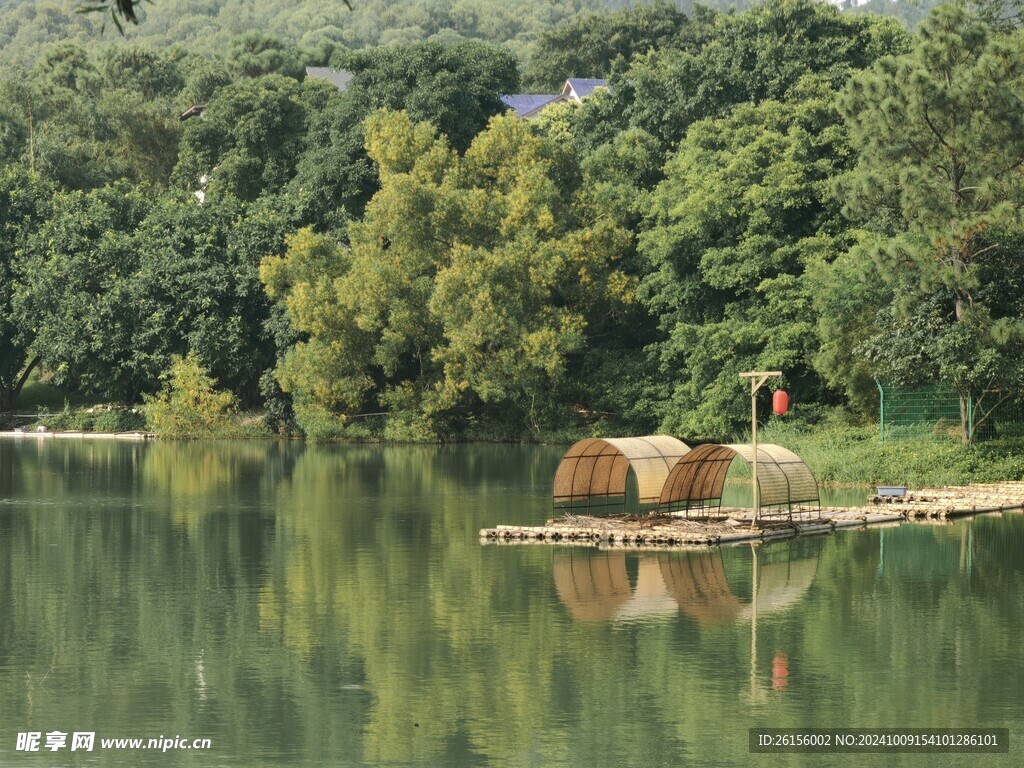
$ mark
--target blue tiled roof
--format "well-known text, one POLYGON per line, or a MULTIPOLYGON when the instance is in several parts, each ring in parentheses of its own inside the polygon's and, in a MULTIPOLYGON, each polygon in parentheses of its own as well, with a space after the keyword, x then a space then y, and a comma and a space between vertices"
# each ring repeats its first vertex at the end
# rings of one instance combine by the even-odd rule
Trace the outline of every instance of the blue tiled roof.
POLYGON ((580 99, 585 98, 590 95, 596 88, 601 87, 607 88, 611 90, 606 80, 602 79, 569 78, 567 81, 580 99))
POLYGON ((560 94, 505 94, 500 97, 501 101, 509 108, 515 111, 517 116, 522 116, 535 110, 560 97, 560 94))

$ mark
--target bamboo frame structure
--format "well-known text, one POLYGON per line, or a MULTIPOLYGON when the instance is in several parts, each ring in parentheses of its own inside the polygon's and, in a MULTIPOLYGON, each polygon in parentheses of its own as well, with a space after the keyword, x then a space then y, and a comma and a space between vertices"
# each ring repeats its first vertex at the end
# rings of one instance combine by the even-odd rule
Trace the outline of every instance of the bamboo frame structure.
POLYGON ((655 435, 635 438, 590 438, 577 442, 566 452, 555 473, 553 487, 553 504, 557 509, 579 510, 605 506, 625 507, 627 478, 630 470, 634 472, 638 488, 638 503, 640 509, 657 506, 665 480, 676 463, 691 450, 687 445, 673 436, 655 435))
POLYGON ((756 453, 752 446, 744 444, 719 445, 705 444, 693 450, 675 464, 664 484, 658 506, 660 511, 669 512, 684 511, 689 518, 691 510, 706 515, 720 508, 727 472, 737 456, 752 465, 756 455, 759 467, 757 486, 760 505, 767 508, 760 513, 761 517, 791 519, 793 506, 797 504, 818 506, 820 502, 817 482, 809 468, 796 454, 778 445, 766 444, 757 447, 756 453))

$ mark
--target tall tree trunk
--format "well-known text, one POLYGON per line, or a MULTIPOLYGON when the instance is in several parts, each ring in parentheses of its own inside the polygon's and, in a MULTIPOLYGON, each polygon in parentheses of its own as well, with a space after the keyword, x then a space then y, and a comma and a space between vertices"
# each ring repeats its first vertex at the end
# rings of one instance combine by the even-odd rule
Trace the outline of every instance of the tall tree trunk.
POLYGON ((30 361, 17 379, 13 383, 0 386, 0 412, 8 411, 13 409, 15 401, 32 372, 41 361, 40 357, 36 356, 30 361))
MULTIPOLYGON (((956 276, 956 284, 954 290, 955 304, 954 302, 955 323, 962 323, 966 307, 972 303, 970 295, 961 283, 966 267, 966 262, 970 255, 969 243, 962 240, 963 234, 956 229, 956 215, 963 202, 962 181, 966 169, 958 162, 956 153, 951 151, 950 164, 951 200, 953 215, 950 225, 950 262, 956 276)), ((970 409, 971 407, 970 394, 960 391, 959 399, 962 441, 969 446, 973 439, 970 409)))

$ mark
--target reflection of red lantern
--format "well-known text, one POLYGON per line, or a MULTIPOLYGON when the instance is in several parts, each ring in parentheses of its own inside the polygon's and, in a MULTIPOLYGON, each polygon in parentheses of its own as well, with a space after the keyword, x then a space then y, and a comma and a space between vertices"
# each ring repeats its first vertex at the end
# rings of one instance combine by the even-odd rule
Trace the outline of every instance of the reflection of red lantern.
POLYGON ((779 389, 774 392, 773 399, 773 410, 776 415, 782 416, 787 412, 789 400, 788 395, 784 390, 779 389))
POLYGON ((783 651, 778 652, 773 661, 773 686, 774 690, 779 691, 785 690, 788 686, 788 658, 783 651))

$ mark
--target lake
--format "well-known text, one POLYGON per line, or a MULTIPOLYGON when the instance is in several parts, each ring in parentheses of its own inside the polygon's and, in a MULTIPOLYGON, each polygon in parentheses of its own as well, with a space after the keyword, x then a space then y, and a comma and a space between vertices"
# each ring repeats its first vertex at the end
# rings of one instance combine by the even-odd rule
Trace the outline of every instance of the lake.
MULTIPOLYGON (((644 554, 546 546, 480 546, 477 530, 500 523, 541 524, 551 514, 550 480, 564 448, 545 446, 319 446, 283 442, 203 443, 42 440, 0 440, 0 765, 319 766, 466 766, 1017 765, 1024 732, 1024 669, 1019 648, 1024 626, 1024 515, 985 516, 952 524, 863 529, 754 547, 644 554), (751 755, 747 731, 751 727, 1008 727, 1012 752, 1000 755, 751 755), (209 749, 140 749, 99 743, 111 739, 209 739, 209 749), (46 749, 46 733, 95 733, 94 750, 46 749), (19 734, 42 733, 39 753, 19 751, 19 734)), ((826 501, 855 504, 867 493, 854 488, 826 501)))

